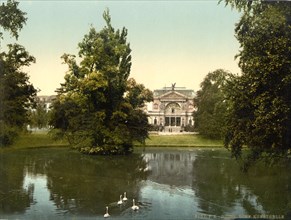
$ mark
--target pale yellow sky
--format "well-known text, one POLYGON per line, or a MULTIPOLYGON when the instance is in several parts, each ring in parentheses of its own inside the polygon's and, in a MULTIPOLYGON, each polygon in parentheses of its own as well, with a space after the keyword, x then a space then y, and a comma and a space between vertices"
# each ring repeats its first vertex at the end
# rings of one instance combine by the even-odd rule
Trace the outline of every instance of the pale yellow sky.
POLYGON ((92 25, 99 31, 105 24, 101 15, 105 9, 109 7, 113 26, 117 29, 121 29, 124 25, 128 30, 128 38, 132 51, 132 67, 131 76, 151 90, 158 89, 175 82, 177 86, 184 86, 190 89, 198 90, 200 84, 207 73, 220 68, 236 73, 240 72, 234 57, 238 53, 239 45, 234 36, 235 23, 239 21, 239 14, 224 5, 218 5, 216 1, 208 1, 40 1, 20 2, 20 8, 27 13, 28 19, 27 24, 20 33, 19 43, 23 45, 36 58, 37 62, 26 69, 34 86, 41 90, 40 95, 51 95, 60 85, 67 69, 60 58, 64 53, 78 54, 77 46, 92 25))

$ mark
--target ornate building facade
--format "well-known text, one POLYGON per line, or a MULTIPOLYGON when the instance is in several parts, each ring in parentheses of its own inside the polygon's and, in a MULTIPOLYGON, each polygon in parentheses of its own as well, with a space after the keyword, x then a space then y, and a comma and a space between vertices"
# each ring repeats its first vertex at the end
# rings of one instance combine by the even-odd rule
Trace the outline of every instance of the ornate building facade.
POLYGON ((193 117, 194 105, 193 101, 194 97, 194 90, 187 89, 184 87, 175 87, 175 84, 173 84, 172 87, 165 87, 161 89, 155 90, 153 91, 154 99, 152 105, 152 109, 147 111, 148 115, 149 123, 153 125, 158 126, 160 131, 171 132, 177 132, 184 131, 185 126, 194 126, 194 121, 193 117))

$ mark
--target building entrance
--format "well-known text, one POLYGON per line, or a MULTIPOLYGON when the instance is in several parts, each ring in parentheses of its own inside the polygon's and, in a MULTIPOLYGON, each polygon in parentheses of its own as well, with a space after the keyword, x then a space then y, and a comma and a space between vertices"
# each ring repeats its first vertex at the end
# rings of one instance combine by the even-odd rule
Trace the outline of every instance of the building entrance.
POLYGON ((173 116, 169 117, 165 117, 165 126, 181 126, 181 117, 176 117, 173 116))

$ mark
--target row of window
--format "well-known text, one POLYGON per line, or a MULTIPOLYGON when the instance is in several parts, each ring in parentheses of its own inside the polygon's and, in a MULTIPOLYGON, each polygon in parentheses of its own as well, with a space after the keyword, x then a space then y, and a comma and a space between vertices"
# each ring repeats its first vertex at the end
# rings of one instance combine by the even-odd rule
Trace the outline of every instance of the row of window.
MULTIPOLYGON (((181 126, 181 117, 165 117, 165 126, 181 126)), ((157 125, 157 120, 155 117, 154 121, 154 125, 157 125)), ((192 125, 192 121, 190 118, 188 124, 191 125, 192 125)), ((182 124, 184 127, 184 119, 182 119, 182 124)), ((159 123, 162 124, 162 121, 159 123)))

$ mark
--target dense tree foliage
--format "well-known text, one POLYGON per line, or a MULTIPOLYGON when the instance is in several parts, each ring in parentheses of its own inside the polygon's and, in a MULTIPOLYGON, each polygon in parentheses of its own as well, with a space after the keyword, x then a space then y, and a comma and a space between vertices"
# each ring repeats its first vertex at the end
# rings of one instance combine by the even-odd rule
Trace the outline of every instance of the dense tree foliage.
POLYGON ((142 111, 145 101, 152 101, 152 93, 142 85, 129 78, 131 66, 131 50, 127 41, 127 31, 125 28, 115 31, 111 24, 111 20, 108 10, 103 15, 107 25, 98 33, 92 26, 89 32, 79 44, 79 56, 81 60, 79 66, 74 55, 64 54, 62 57, 65 63, 69 65, 69 70, 65 77, 65 82, 58 91, 58 95, 53 105, 52 118, 50 123, 54 128, 54 133, 58 135, 67 137, 71 145, 83 152, 94 154, 121 154, 131 152, 133 141, 138 141, 143 142, 148 135, 148 124, 146 114, 142 111))
MULTIPOLYGON (((35 62, 35 58, 28 53, 23 46, 16 44, 7 44, 7 52, 1 50, 0 55, 0 133, 0 145, 7 145, 12 144, 19 131, 23 129, 24 125, 28 122, 29 118, 26 111, 34 104, 34 98, 36 94, 36 90, 30 82, 27 74, 22 69, 23 66, 28 66, 33 62, 35 62)), ((7 5, 3 3, 0 7, 0 27, 10 32, 16 39, 18 36, 18 32, 22 27, 26 20, 24 12, 20 11, 17 7, 18 3, 14 1, 7 1, 7 5)))
POLYGON ((201 135, 211 138, 219 139, 223 139, 225 133, 226 119, 227 115, 227 111, 229 103, 226 99, 225 90, 226 85, 228 80, 232 78, 230 73, 220 69, 213 72, 208 73, 208 74, 200 85, 201 89, 197 91, 194 101, 196 109, 194 113, 195 125, 201 135))
POLYGON ((241 158, 242 154, 242 147, 246 146, 251 150, 245 159, 246 168, 251 162, 263 157, 275 162, 277 158, 283 158, 290 157, 291 145, 291 61, 291 4, 287 2, 254 1, 247 5, 242 1, 227 1, 243 10, 243 14, 235 30, 237 38, 241 46, 241 50, 237 56, 242 73, 229 88, 229 98, 232 103, 230 115, 228 123, 228 131, 225 142, 226 147, 229 147, 235 157, 241 158))

